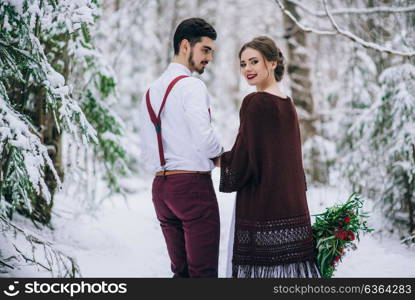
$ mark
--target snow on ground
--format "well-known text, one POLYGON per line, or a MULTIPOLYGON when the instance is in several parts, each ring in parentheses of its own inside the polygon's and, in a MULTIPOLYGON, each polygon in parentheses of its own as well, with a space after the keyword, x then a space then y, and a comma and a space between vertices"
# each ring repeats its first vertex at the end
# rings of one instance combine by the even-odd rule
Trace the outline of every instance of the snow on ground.
MULTIPOLYGON (((82 276, 87 277, 171 277, 170 262, 162 233, 155 214, 150 191, 152 179, 145 181, 145 186, 141 186, 138 193, 128 197, 128 206, 121 197, 104 203, 104 207, 96 219, 86 216, 79 218, 75 224, 69 221, 65 224, 59 224, 56 233, 60 241, 66 241, 68 248, 71 244, 79 246, 66 250, 76 257, 81 268, 82 276)), ((234 194, 224 194, 217 191, 221 220, 220 257, 220 276, 224 277, 226 273, 226 257, 230 223, 234 204, 234 194)), ((215 171, 215 181, 218 182, 219 173, 215 171)))
MULTIPOLYGON (((171 277, 170 264, 164 241, 154 210, 150 195, 151 179, 145 180, 131 180, 131 185, 136 187, 136 192, 128 196, 127 203, 120 197, 114 197, 109 201, 104 202, 101 210, 95 213, 95 217, 88 215, 81 215, 74 219, 70 217, 55 218, 53 237, 55 245, 77 259, 83 277, 171 277), (142 186, 137 187, 137 183, 142 186)), ((391 237, 383 237, 379 234, 373 233, 362 237, 357 250, 347 253, 335 274, 335 277, 415 277, 415 249, 409 249, 401 244, 397 238, 391 237)), ((227 248, 235 194, 223 194, 217 190, 219 179, 219 172, 217 168, 213 173, 220 211, 221 223, 220 255, 219 264, 219 277, 226 277, 227 253, 227 248)), ((346 200, 350 193, 341 187, 333 188, 310 188, 307 194, 311 214, 321 213, 326 207, 346 200)), ((48 276, 48 274, 33 270, 31 274, 26 268, 11 274, 8 276, 48 276)), ((62 213, 71 209, 71 199, 63 199, 66 203, 56 203, 56 211, 62 213)), ((374 216, 369 220, 369 225, 377 229, 383 224, 379 217, 374 216)), ((370 203, 365 210, 371 210, 370 203)))

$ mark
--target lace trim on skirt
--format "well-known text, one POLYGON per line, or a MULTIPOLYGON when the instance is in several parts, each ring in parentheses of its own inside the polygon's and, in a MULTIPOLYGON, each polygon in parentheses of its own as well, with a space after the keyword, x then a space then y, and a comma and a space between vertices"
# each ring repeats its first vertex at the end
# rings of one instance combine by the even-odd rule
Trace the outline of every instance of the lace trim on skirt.
POLYGON ((233 265, 232 270, 232 277, 237 278, 321 278, 321 274, 314 260, 294 263, 269 266, 247 265, 233 265))

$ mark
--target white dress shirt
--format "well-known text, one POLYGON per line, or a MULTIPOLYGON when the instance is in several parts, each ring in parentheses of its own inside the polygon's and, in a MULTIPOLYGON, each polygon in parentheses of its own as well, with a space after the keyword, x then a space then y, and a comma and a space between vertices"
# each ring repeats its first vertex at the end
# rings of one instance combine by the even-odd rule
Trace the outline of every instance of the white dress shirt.
MULTIPOLYGON (((220 155, 223 149, 216 136, 211 125, 209 112, 210 100, 206 86, 201 80, 195 77, 190 77, 178 80, 168 96, 161 115, 161 132, 166 163, 165 170, 211 171, 215 166, 211 159, 220 155)), ((146 167, 153 172, 161 171, 159 153, 155 128, 150 119, 146 104, 145 93, 140 106, 140 128, 142 151, 142 158, 146 167)), ((182 64, 171 63, 166 70, 150 87, 150 98, 151 106, 157 116, 167 87, 174 78, 181 75, 191 76, 191 71, 182 64)))

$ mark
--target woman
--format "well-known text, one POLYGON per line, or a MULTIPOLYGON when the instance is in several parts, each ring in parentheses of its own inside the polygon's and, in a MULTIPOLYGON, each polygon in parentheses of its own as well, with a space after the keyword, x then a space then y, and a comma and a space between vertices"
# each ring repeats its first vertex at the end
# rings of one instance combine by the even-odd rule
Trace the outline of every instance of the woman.
POLYGON ((220 192, 237 192, 232 269, 232 277, 321 277, 315 262, 315 246, 311 229, 310 217, 306 199, 306 184, 302 161, 301 146, 298 119, 293 101, 282 92, 278 83, 282 78, 284 71, 284 59, 281 52, 272 40, 266 37, 258 37, 242 46, 239 55, 241 73, 250 85, 256 86, 257 91, 246 96, 243 101, 240 111, 240 125, 239 132, 232 150, 223 154, 217 164, 221 166, 220 192))

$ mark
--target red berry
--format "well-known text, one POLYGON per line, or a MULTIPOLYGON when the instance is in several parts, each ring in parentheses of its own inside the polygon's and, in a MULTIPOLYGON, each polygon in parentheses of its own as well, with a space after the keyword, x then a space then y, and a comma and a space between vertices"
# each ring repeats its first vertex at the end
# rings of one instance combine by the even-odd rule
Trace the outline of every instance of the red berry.
POLYGON ((343 240, 347 240, 348 238, 348 231, 347 231, 342 228, 336 228, 336 231, 335 229, 334 234, 338 239, 343 240))
POLYGON ((348 223, 352 220, 348 217, 345 217, 344 220, 345 223, 348 223))

